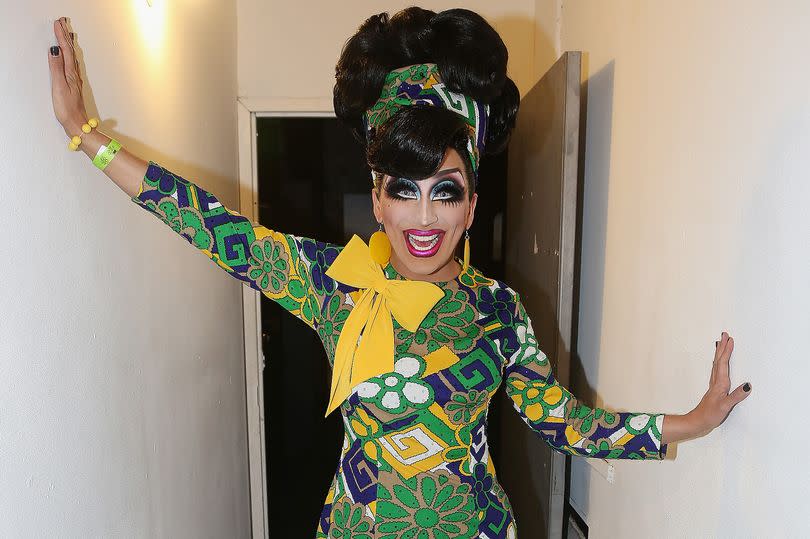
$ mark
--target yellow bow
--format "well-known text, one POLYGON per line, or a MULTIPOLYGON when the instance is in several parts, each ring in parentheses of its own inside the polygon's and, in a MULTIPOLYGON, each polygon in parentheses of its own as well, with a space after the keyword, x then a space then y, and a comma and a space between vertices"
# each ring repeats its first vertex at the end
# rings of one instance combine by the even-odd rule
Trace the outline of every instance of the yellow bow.
POLYGON ((347 318, 338 339, 334 361, 329 404, 326 412, 327 416, 347 398, 356 385, 373 377, 392 371, 394 367, 394 341, 392 315, 402 327, 411 332, 416 331, 424 318, 445 293, 437 286, 429 282, 405 280, 388 280, 379 265, 372 259, 369 247, 355 234, 328 269, 325 274, 337 281, 362 290, 362 294, 347 318))

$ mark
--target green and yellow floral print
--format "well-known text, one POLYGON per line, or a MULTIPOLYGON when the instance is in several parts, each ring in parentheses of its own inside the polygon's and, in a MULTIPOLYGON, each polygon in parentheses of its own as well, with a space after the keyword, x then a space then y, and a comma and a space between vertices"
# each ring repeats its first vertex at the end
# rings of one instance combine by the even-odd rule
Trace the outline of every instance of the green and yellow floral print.
MULTIPOLYGON (((340 408, 345 428, 343 450, 316 529, 316 537, 340 539, 445 539, 456 538, 515 539, 517 532, 509 501, 498 481, 487 444, 486 421, 490 400, 502 383, 524 423, 556 451, 585 457, 633 459, 663 459, 667 447, 661 443, 663 414, 616 412, 585 406, 557 382, 516 291, 470 267, 450 282, 438 283, 444 294, 414 333, 394 324, 394 370, 359 383, 340 408)), ((329 362, 333 361, 337 339, 358 297, 358 290, 329 278, 325 273, 343 247, 268 230, 225 208, 213 194, 151 162, 135 201, 205 254, 225 272, 272 299, 318 332, 329 362)), ((387 279, 403 279, 390 264, 384 270, 387 279)))

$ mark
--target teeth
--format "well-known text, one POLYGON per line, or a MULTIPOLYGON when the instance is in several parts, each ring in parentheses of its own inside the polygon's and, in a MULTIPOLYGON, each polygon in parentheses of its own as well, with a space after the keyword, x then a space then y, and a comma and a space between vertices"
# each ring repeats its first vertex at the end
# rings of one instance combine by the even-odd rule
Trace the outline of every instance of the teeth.
POLYGON ((438 243, 439 239, 439 235, 435 234, 428 236, 416 236, 412 234, 408 234, 409 242, 414 249, 420 251, 428 251, 432 249, 438 243), (426 245, 423 243, 428 241, 430 242, 426 245))

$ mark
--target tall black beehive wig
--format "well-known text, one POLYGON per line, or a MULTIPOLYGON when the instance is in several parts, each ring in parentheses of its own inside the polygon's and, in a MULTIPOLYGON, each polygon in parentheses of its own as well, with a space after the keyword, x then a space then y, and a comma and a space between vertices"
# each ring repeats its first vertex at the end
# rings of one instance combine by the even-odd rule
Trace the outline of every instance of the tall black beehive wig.
POLYGON ((519 93, 514 83, 507 75, 508 52, 498 32, 479 15, 467 9, 452 9, 437 13, 412 6, 390 17, 385 12, 368 18, 345 44, 336 67, 336 81, 333 95, 335 114, 350 127, 355 137, 366 145, 367 161, 372 170, 391 175, 420 179, 432 175, 438 168, 448 148, 455 148, 466 162, 468 178, 472 178, 471 167, 466 149, 468 131, 464 118, 451 111, 438 107, 404 106, 377 130, 366 134, 362 114, 378 100, 387 73, 396 68, 419 63, 435 63, 446 86, 452 91, 462 93, 491 107, 484 147, 484 155, 498 153, 504 149, 514 126, 519 104, 519 93))

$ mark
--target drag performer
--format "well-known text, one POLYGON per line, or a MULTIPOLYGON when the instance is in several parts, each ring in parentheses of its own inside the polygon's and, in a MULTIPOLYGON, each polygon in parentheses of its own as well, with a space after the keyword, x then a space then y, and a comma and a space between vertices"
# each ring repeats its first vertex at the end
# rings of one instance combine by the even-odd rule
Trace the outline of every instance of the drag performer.
POLYGON ((575 456, 617 459, 664 459, 668 443, 704 435, 720 424, 734 406, 751 392, 747 383, 730 393, 728 365, 734 341, 724 332, 717 344, 709 390, 693 410, 686 415, 616 412, 586 406, 557 382, 518 293, 496 278, 484 275, 471 264, 468 232, 474 221, 480 158, 505 148, 518 110, 519 93, 506 73, 507 51, 497 32, 479 15, 461 8, 438 13, 411 7, 390 18, 385 14, 370 17, 346 43, 336 68, 335 111, 364 144, 372 174, 371 198, 380 229, 366 242, 355 235, 344 247, 267 229, 226 208, 215 195, 154 162, 143 161, 97 130, 98 120, 88 119, 82 100, 81 81, 65 19, 54 24, 59 46, 50 53, 55 114, 70 138, 69 148, 82 151, 138 204, 192 244, 229 275, 269 297, 318 333, 332 369, 330 400, 325 413, 339 412, 346 427, 342 453, 317 526, 316 537, 377 539, 515 538, 517 533, 507 495, 500 486, 487 445, 487 412, 491 397, 502 384, 523 421, 555 450, 575 456))

